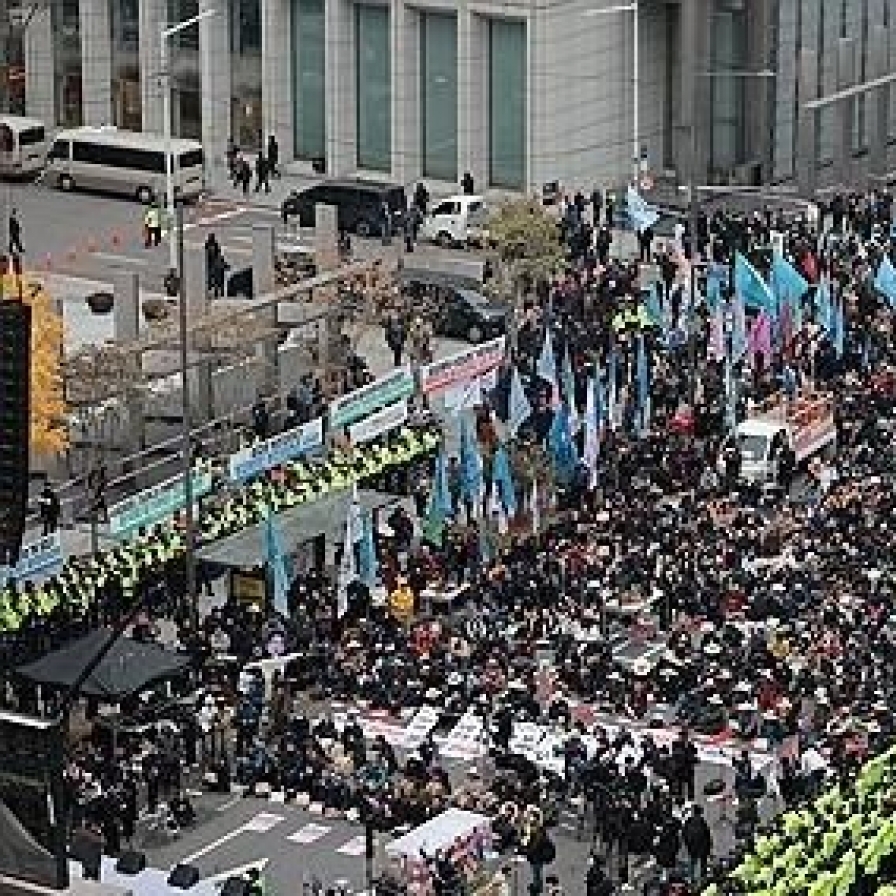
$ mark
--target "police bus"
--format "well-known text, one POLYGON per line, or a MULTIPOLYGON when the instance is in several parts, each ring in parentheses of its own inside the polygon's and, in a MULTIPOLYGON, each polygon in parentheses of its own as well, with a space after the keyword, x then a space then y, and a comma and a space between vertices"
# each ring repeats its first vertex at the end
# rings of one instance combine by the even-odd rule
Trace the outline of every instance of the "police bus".
POLYGON ((0 177, 22 177, 38 173, 44 166, 47 148, 47 138, 44 123, 38 119, 7 115, 0 115, 0 177))
POLYGON ((113 127, 79 127, 58 132, 47 158, 46 178, 48 183, 65 191, 81 188, 107 192, 135 198, 144 204, 164 200, 166 185, 166 148, 172 151, 175 196, 185 199, 197 198, 204 190, 204 158, 201 143, 191 140, 171 139, 169 144, 165 137, 121 130, 113 127))

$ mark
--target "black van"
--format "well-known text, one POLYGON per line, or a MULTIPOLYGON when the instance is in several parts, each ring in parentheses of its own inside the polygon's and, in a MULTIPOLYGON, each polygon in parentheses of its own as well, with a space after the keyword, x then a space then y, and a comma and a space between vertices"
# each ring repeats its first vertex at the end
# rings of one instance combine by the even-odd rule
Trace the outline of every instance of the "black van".
POLYGON ((298 217, 300 226, 309 227, 314 225, 315 205, 319 203, 335 206, 337 210, 339 229, 364 237, 382 235, 384 221, 382 204, 387 203, 392 215, 392 234, 398 232, 406 207, 405 192, 403 186, 379 182, 356 180, 335 180, 318 184, 299 193, 293 193, 283 202, 282 213, 285 224, 290 217, 298 217))

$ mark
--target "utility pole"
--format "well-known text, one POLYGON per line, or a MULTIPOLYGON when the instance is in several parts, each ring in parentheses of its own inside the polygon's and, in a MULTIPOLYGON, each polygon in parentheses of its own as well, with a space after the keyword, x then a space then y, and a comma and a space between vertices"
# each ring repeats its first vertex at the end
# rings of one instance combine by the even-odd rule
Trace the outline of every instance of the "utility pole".
POLYGON ((184 252, 183 204, 179 203, 174 209, 177 234, 177 259, 179 307, 180 365, 182 424, 182 471, 185 506, 184 511, 184 549, 186 599, 191 608, 195 623, 199 622, 199 613, 196 583, 193 500, 193 459, 189 387, 188 309, 187 304, 184 252))

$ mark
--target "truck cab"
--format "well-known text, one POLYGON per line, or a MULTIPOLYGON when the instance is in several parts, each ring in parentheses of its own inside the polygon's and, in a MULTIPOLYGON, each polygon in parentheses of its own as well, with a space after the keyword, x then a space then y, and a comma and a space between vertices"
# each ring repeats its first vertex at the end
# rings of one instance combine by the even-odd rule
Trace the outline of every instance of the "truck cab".
MULTIPOLYGON (((781 454, 788 445, 791 449, 798 465, 836 446, 836 429, 832 402, 828 396, 806 396, 794 401, 760 409, 738 425, 731 438, 736 438, 741 457, 741 478, 747 482, 759 484, 778 481, 781 454)), ((726 440, 720 454, 718 469, 723 473, 725 449, 730 442, 726 440)))

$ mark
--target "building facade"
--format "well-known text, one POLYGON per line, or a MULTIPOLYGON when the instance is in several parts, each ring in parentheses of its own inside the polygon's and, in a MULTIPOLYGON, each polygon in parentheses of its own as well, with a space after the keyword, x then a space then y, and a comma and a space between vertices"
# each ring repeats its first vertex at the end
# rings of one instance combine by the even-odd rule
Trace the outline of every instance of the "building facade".
MULTIPOLYGON (((623 182, 632 172, 635 14, 638 21, 638 136, 645 171, 687 173, 693 156, 698 180, 756 179, 792 174, 796 155, 796 58, 807 41, 817 45, 819 88, 832 82, 832 40, 855 35, 859 72, 863 72, 869 20, 889 21, 891 0, 639 0, 637 10, 595 15, 598 0, 51 0, 28 15, 11 42, 9 91, 13 107, 58 125, 107 124, 161 132, 163 91, 171 81, 174 134, 203 140, 212 168, 222 169, 228 137, 250 151, 276 133, 284 160, 301 170, 377 176, 408 184, 422 178, 437 184, 456 184, 467 170, 481 189, 534 190, 551 180, 579 188, 623 182), (214 14, 172 39, 170 73, 160 71, 160 22, 178 23, 208 9, 214 14), (778 70, 778 78, 726 76, 770 67, 778 70)), ((832 139, 833 121, 818 128, 822 155, 832 139)))

